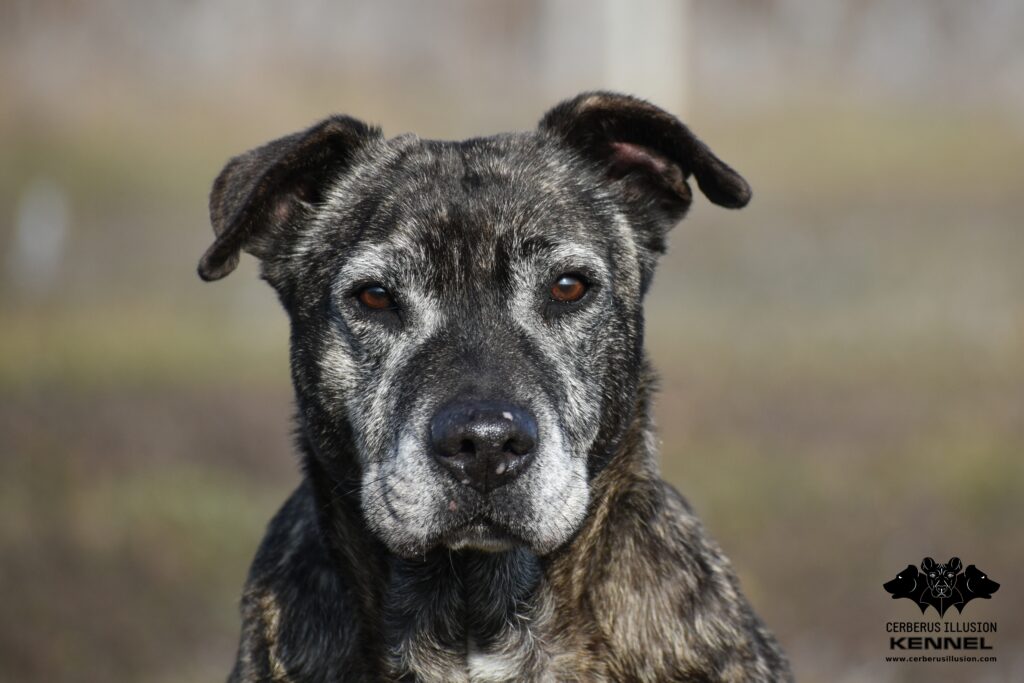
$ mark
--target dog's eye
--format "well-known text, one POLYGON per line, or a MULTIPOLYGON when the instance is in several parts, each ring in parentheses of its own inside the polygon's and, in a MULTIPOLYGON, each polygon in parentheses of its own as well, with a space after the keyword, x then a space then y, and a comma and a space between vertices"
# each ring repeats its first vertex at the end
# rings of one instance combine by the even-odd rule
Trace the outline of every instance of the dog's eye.
POLYGON ((563 303, 571 303, 579 301, 587 292, 588 286, 585 280, 580 276, 573 274, 562 274, 555 280, 551 286, 550 291, 551 298, 555 301, 563 303))
POLYGON ((359 289, 356 294, 356 297, 362 305, 371 310, 387 310, 392 309, 396 306, 394 300, 390 293, 380 284, 370 284, 359 289))

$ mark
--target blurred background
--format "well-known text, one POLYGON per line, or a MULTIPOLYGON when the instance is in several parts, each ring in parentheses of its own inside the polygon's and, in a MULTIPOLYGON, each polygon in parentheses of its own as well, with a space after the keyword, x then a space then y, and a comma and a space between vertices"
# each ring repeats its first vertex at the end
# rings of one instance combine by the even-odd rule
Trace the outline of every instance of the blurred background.
POLYGON ((265 524, 300 478, 291 446, 286 319, 250 257, 223 283, 201 284, 193 268, 212 237, 206 211, 207 189, 228 157, 337 111, 382 124, 387 133, 457 138, 532 127, 549 106, 582 90, 608 86, 647 97, 681 115, 713 149, 750 179, 756 198, 743 212, 724 212, 701 199, 674 234, 648 302, 648 345, 664 380, 658 404, 664 474, 687 494, 737 567, 751 600, 788 650, 800 681, 1024 681, 1024 536, 1024 208, 1024 5, 1014 0, 856 0, 809 3, 792 0, 600 0, 334 2, 5 0, 0 7, 0 629, 0 682, 222 681, 234 659, 240 586, 265 524), (891 601, 880 584, 926 555, 977 564, 1003 585, 991 601, 973 601, 964 617, 998 621, 995 664, 890 664, 885 621, 921 618, 907 601, 891 601))

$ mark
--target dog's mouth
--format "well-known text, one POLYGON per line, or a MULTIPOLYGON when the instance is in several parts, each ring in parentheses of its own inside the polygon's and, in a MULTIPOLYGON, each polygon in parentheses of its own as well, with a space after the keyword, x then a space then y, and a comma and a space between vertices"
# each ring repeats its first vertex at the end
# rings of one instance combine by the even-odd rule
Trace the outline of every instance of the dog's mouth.
POLYGON ((489 552, 503 552, 515 547, 525 545, 524 541, 501 525, 480 516, 463 525, 445 533, 442 541, 445 546, 454 550, 467 549, 474 549, 489 552))

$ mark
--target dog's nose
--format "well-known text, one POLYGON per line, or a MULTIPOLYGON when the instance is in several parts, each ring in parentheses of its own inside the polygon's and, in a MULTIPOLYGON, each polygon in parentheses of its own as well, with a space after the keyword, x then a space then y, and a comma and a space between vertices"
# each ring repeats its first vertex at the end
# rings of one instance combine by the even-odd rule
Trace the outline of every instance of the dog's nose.
POLYGON ((485 401, 456 401, 443 406, 432 419, 430 426, 430 438, 434 458, 461 482, 482 493, 486 493, 510 482, 522 473, 532 460, 538 437, 537 423, 529 411, 508 403, 485 401))

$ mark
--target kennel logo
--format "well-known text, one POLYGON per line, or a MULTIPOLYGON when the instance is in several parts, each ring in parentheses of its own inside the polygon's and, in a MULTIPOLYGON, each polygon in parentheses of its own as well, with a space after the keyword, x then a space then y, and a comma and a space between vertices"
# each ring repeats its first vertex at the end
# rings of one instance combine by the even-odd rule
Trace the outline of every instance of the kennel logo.
POLYGON ((941 618, 949 608, 956 607, 958 613, 962 613, 967 603, 977 598, 990 599, 1000 586, 974 565, 968 565, 965 570, 959 557, 953 557, 944 563, 938 563, 930 556, 922 560, 919 568, 910 564, 894 578, 883 584, 884 589, 891 594, 892 599, 905 598, 913 601, 923 615, 929 606, 934 607, 941 618))

